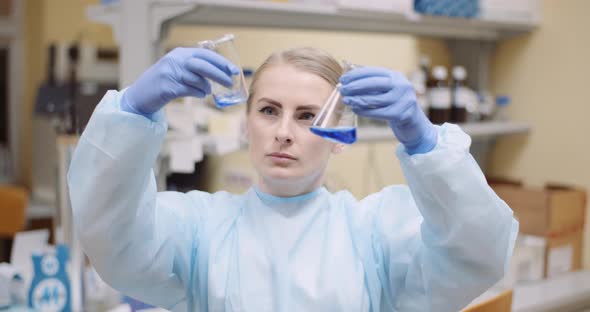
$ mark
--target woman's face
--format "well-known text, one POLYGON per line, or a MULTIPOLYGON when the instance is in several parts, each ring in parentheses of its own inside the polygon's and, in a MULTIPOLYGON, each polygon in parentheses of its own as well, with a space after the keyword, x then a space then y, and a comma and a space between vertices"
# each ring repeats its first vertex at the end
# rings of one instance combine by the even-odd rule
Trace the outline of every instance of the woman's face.
POLYGON ((259 76, 247 119, 247 134, 249 142, 249 153, 257 172, 266 183, 279 182, 308 182, 320 186, 324 171, 331 153, 341 150, 341 146, 323 139, 311 133, 309 128, 314 117, 319 111, 321 106, 331 93, 334 87, 319 76, 299 70, 292 65, 282 64, 269 67, 259 76))

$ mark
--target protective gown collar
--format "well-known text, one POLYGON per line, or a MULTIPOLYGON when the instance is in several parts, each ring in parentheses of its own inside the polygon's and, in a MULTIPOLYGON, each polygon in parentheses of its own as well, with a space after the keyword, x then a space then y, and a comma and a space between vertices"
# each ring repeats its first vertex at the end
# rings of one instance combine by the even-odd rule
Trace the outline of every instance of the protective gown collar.
POLYGON ((320 187, 311 192, 295 196, 287 197, 276 196, 271 194, 266 193, 262 191, 256 186, 252 187, 262 202, 286 203, 291 203, 305 201, 313 198, 319 194, 325 191, 325 187, 320 187))

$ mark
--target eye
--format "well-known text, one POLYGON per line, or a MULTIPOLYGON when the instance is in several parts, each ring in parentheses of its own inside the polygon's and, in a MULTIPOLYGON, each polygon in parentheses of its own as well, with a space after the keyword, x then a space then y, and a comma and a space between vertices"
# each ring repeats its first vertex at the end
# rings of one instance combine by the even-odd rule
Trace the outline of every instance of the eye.
POLYGON ((265 115, 276 115, 275 108, 274 108, 270 106, 266 106, 262 108, 258 111, 265 115))
POLYGON ((303 112, 299 117, 300 120, 305 120, 310 121, 314 119, 315 115, 314 113, 308 112, 303 112))

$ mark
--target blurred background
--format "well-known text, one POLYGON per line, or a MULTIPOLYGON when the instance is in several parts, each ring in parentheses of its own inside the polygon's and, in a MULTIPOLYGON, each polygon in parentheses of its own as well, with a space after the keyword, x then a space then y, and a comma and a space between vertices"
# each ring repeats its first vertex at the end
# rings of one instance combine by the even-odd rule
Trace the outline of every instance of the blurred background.
MULTIPOLYGON (((586 192, 590 186, 590 143, 586 137, 590 132, 590 105, 586 92, 589 74, 590 37, 584 34, 590 23, 585 17, 590 10, 590 2, 585 0, 441 0, 329 0, 269 1, 257 0, 209 1, 187 0, 0 0, 0 260, 25 277, 19 288, 29 290, 37 281, 30 259, 32 249, 57 254, 55 243, 69 248, 68 291, 72 293, 71 310, 108 310, 123 301, 136 311, 142 305, 119 295, 102 283, 85 260, 71 230, 71 216, 65 180, 70 155, 96 104, 108 89, 123 89, 168 50, 233 33, 246 81, 268 55, 275 51, 298 46, 312 46, 357 64, 386 67, 405 73, 416 89, 421 106, 434 123, 457 122, 473 139, 472 151, 492 187, 514 210, 521 224, 521 231, 507 278, 472 305, 499 304, 495 311, 582 311, 590 306, 590 233, 586 226, 586 192)), ((244 192, 257 178, 246 153, 242 132, 244 112, 243 105, 220 111, 208 99, 184 98, 165 107, 170 129, 156 168, 159 189, 244 192)), ((397 142, 385 124, 360 119, 358 129, 359 141, 331 159, 326 185, 331 190, 347 189, 360 199, 390 184, 406 183, 393 150, 397 142)), ((2 304, 2 286, 14 277, 5 271, 0 280, 0 308, 2 304)))

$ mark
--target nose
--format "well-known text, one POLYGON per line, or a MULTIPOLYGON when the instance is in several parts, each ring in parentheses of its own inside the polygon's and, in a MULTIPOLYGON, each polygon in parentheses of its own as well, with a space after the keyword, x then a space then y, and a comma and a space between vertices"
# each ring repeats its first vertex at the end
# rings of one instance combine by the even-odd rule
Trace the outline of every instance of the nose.
POLYGON ((278 127, 276 130, 275 136, 275 140, 282 145, 291 144, 293 141, 293 135, 292 122, 287 118, 282 118, 278 125, 278 127))

